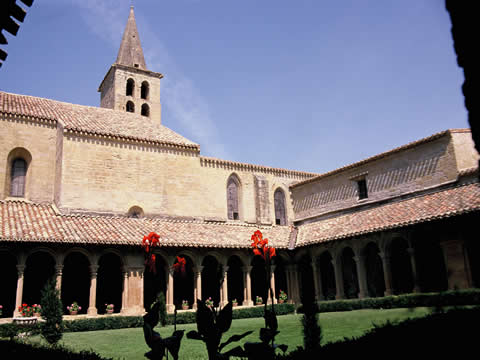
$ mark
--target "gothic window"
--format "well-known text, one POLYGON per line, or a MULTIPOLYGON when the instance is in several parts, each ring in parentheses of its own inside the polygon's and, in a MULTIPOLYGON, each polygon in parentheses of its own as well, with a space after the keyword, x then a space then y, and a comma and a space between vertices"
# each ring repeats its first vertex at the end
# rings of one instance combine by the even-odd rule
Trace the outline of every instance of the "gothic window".
POLYGON ((129 112, 130 112, 134 113, 135 109, 134 103, 132 101, 128 101, 126 105, 126 111, 129 112))
POLYGON ((142 218, 144 214, 143 210, 141 207, 137 206, 134 206, 129 209, 128 214, 127 216, 130 218, 142 218))
POLYGON ((286 225, 286 216, 285 197, 284 193, 281 189, 277 189, 274 194, 275 219, 275 223, 278 225, 286 225))
POLYGON ((144 116, 149 117, 150 113, 150 110, 148 104, 143 104, 141 108, 141 115, 144 116))
POLYGON ((141 98, 144 99, 148 100, 149 94, 149 85, 147 81, 143 81, 141 85, 141 98))
POLYGON ((10 195, 14 197, 24 197, 25 193, 26 174, 27 168, 27 164, 25 160, 21 158, 18 158, 13 161, 12 165, 11 174, 11 188, 10 195))
POLYGON ((367 185, 366 179, 362 179, 357 181, 358 191, 359 200, 368 198, 368 194, 367 185))
POLYGON ((134 80, 130 78, 130 79, 127 80, 126 89, 126 96, 133 96, 134 92, 134 89, 135 85, 134 80))
POLYGON ((227 200, 228 220, 239 220, 239 183, 237 179, 233 176, 228 179, 227 185, 227 200))

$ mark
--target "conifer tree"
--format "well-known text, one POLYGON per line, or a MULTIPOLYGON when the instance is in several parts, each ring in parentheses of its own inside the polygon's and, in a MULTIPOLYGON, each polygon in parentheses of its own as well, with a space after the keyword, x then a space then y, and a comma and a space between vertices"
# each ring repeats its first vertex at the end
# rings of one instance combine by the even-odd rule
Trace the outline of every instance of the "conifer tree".
POLYGON ((63 313, 62 308, 62 304, 59 291, 56 287, 56 280, 53 276, 46 284, 41 293, 42 318, 46 321, 41 326, 41 333, 43 338, 49 343, 55 346, 62 337, 63 329, 63 322, 62 317, 63 313))

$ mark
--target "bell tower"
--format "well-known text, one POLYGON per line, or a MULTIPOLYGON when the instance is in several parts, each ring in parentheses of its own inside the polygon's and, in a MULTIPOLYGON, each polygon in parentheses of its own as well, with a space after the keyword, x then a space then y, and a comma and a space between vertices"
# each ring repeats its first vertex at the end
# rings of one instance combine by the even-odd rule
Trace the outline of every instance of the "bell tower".
POLYGON ((101 100, 100 107, 135 113, 149 118, 155 122, 161 123, 160 84, 160 80, 164 75, 148 70, 145 61, 135 19, 133 6, 131 6, 129 15, 120 46, 116 61, 110 68, 99 87, 98 91, 101 93, 101 100))

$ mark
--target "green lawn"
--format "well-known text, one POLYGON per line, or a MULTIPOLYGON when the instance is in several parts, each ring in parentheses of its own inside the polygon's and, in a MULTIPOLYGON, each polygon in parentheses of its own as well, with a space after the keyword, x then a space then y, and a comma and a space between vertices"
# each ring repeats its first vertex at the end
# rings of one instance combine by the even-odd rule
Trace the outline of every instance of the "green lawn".
MULTIPOLYGON (((65 333, 62 340, 62 345, 78 350, 93 350, 102 356, 118 359, 144 359, 143 354, 149 350, 144 341, 142 328, 126 329, 88 332, 65 333)), ((388 320, 392 321, 421 316, 428 314, 430 309, 424 308, 414 309, 362 310, 319 314, 320 325, 322 326, 324 343, 341 340, 345 337, 356 337, 361 335, 366 331, 372 328, 374 323, 378 325, 384 323, 388 320)), ((302 315, 286 315, 278 317, 280 334, 276 337, 276 343, 283 343, 288 345, 290 351, 303 344, 301 319, 302 315)), ((259 330, 264 324, 263 317, 254 319, 244 319, 234 320, 230 331, 223 338, 224 342, 231 334, 239 334, 249 330, 254 330, 254 333, 244 339, 244 341, 258 341, 259 330)), ((180 359, 207 359, 204 342, 183 338, 180 353, 180 359)), ((171 335, 174 326, 157 329, 163 337, 171 335)), ((196 324, 189 324, 185 325, 178 325, 176 329, 186 329, 185 333, 191 330, 196 330, 196 324)), ((38 337, 31 340, 38 341, 38 337)), ((239 343, 230 345, 235 346, 239 343)))

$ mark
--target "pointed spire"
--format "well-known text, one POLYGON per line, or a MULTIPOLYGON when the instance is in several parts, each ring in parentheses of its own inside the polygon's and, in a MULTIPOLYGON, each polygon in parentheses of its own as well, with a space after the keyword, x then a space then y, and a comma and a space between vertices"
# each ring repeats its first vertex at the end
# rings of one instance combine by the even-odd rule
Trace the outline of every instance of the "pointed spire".
POLYGON ((116 62, 118 64, 139 68, 145 70, 147 69, 139 37, 134 14, 133 6, 130 7, 130 12, 118 54, 116 62))

